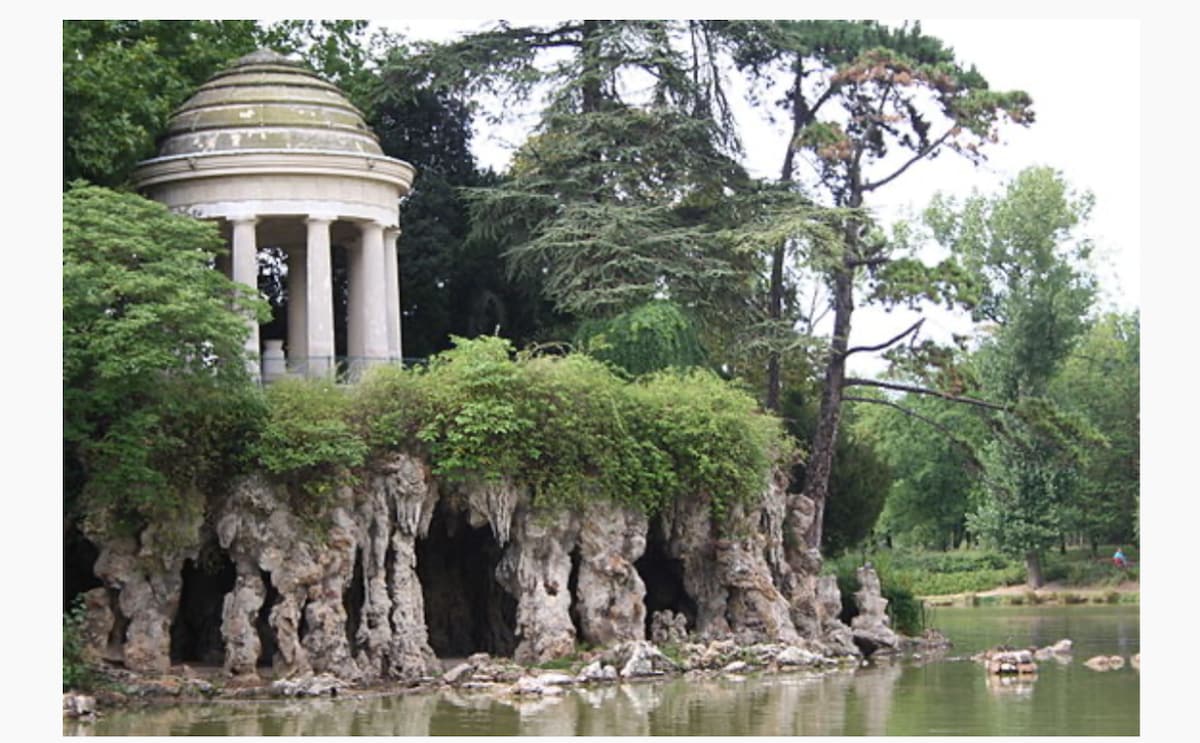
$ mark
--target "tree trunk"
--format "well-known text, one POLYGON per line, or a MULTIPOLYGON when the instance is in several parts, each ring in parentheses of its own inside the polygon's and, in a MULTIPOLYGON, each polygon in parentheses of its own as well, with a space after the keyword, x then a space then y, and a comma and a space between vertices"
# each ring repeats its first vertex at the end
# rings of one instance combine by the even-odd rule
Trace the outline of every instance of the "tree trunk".
MULTIPOLYGON (((785 257, 786 241, 781 241, 773 252, 770 285, 770 291, 768 313, 770 320, 777 321, 782 320, 783 292, 783 265, 785 257)), ((776 412, 780 411, 781 381, 780 356, 778 350, 771 349, 768 356, 767 379, 767 387, 764 405, 767 410, 776 412)))
POLYGON ((581 50, 583 79, 581 87, 582 91, 581 112, 586 113, 593 113, 599 111, 601 107, 602 96, 600 62, 601 49, 598 36, 601 26, 601 22, 594 20, 585 20, 582 25, 582 37, 581 50))
POLYGON ((1027 585, 1031 588, 1035 589, 1040 588, 1044 585, 1044 580, 1039 553, 1035 550, 1026 551, 1025 558, 1025 562, 1027 574, 1027 585))
POLYGON ((835 311, 833 335, 831 340, 830 355, 826 368, 819 412, 810 450, 810 456, 805 468, 805 481, 801 494, 814 501, 815 516, 805 540, 809 548, 820 549, 823 527, 823 520, 840 418, 847 351, 853 305, 853 271, 848 268, 839 272, 834 281, 834 301, 835 311))
MULTIPOLYGON (((780 176, 780 183, 792 184, 798 137, 811 118, 802 90, 803 72, 803 58, 798 56, 794 64, 793 111, 793 129, 786 148, 780 176)), ((772 253, 768 314, 770 321, 780 321, 783 316, 783 279, 787 240, 782 240, 772 253)), ((781 388, 781 361, 779 352, 773 349, 768 352, 767 377, 767 386, 764 404, 766 409, 777 412, 780 408, 781 388)))

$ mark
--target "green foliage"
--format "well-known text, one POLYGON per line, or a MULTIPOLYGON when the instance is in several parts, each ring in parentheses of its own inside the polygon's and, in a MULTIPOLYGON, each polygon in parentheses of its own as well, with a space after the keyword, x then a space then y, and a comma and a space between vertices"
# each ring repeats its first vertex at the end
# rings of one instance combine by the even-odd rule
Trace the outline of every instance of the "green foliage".
POLYGON ((1077 493, 1067 518, 1072 532, 1086 536, 1092 542, 1131 542, 1138 536, 1140 453, 1140 318, 1137 312, 1130 315, 1107 314, 1096 321, 1067 358, 1050 386, 1050 397, 1065 409, 1083 417, 1103 436, 1104 446, 1092 447, 1080 473, 1077 493))
POLYGON ((1024 579, 1024 565, 1019 561, 996 552, 975 550, 957 550, 946 552, 915 550, 882 550, 861 556, 850 554, 835 561, 835 569, 843 571, 851 564, 859 564, 868 558, 876 568, 885 588, 885 598, 889 582, 916 596, 930 596, 966 593, 990 590, 999 586, 1021 584, 1024 579))
POLYGON ((424 370, 375 369, 356 389, 349 415, 371 446, 385 448, 420 444, 428 453, 435 472, 446 480, 468 482, 489 478, 508 478, 531 489, 535 505, 547 508, 575 507, 595 498, 609 498, 653 513, 676 499, 710 496, 714 516, 720 520, 735 503, 751 502, 762 494, 768 469, 789 447, 777 420, 759 412, 753 398, 706 371, 664 372, 626 383, 604 364, 584 355, 557 356, 521 353, 514 360, 511 344, 500 338, 482 337, 474 340, 456 339, 454 348, 435 356, 424 370))
POLYGON ((1085 328, 1085 318, 1095 297, 1095 281, 1087 266, 1091 242, 1076 235, 1076 229, 1087 217, 1093 200, 1089 194, 1076 195, 1056 172, 1047 168, 1031 168, 1021 172, 1002 195, 990 198, 972 196, 960 208, 952 200, 936 199, 924 216, 937 241, 948 247, 979 280, 982 291, 974 316, 993 324, 977 355, 983 388, 988 399, 1006 404, 1011 412, 998 415, 993 425, 994 436, 979 453, 985 476, 985 496, 970 521, 971 529, 1010 554, 1038 555, 1065 533, 1078 485, 1079 473, 1090 448, 1103 442, 1083 416, 1058 408, 1047 396, 1051 382, 1085 328))
POLYGON ((249 385, 242 347, 247 331, 245 314, 261 310, 262 305, 209 266, 221 244, 216 226, 173 214, 158 203, 92 186, 75 185, 63 196, 63 341, 64 447, 69 470, 80 473, 65 493, 68 513, 77 510, 98 528, 121 524, 131 528, 157 519, 169 522, 182 509, 196 509, 200 494, 238 465, 241 443, 255 433, 263 411, 259 394, 249 385))
POLYGON ((137 161, 154 155, 154 141, 165 125, 167 116, 198 86, 230 60, 254 50, 256 29, 254 21, 155 21, 69 20, 63 22, 63 91, 64 183, 80 178, 107 185, 123 184, 137 161))
POLYGON ((63 652, 62 681, 64 691, 74 689, 83 690, 90 687, 94 674, 84 657, 82 632, 86 618, 86 608, 82 596, 77 596, 63 616, 62 647, 63 652))
POLYGON ((754 398, 708 371, 696 369, 687 372, 664 371, 641 380, 629 389, 642 418, 640 430, 646 431, 652 444, 668 456, 678 481, 677 491, 667 493, 666 501, 706 492, 711 498, 713 515, 719 522, 734 504, 752 502, 761 495, 769 468, 774 464, 789 460, 792 447, 778 420, 760 412, 754 398))
POLYGON ((976 449, 989 437, 987 427, 977 412, 965 406, 953 405, 924 396, 910 394, 896 401, 899 406, 918 415, 919 419, 886 405, 857 405, 858 418, 854 426, 874 441, 876 453, 887 463, 892 475, 885 506, 876 530, 890 538, 896 545, 917 546, 939 549, 958 547, 966 535, 966 516, 973 508, 980 477, 980 465, 975 456, 976 449))
MULTIPOLYGON (((1124 581, 1138 581, 1139 571, 1137 567, 1120 568, 1112 564, 1111 556, 1115 550, 1115 545, 1106 545, 1101 547, 1094 553, 1089 549, 1070 549, 1064 554, 1056 550, 1047 551, 1044 560, 1044 574, 1047 581, 1060 582, 1068 586, 1115 586, 1124 581)), ((1124 551, 1128 560, 1133 563, 1138 562, 1138 553, 1136 549, 1125 547, 1124 551)))
POLYGON ((300 505, 305 513, 316 514, 332 503, 336 488, 351 481, 351 471, 365 461, 369 446, 350 423, 351 399, 347 389, 325 380, 284 379, 273 384, 267 390, 268 414, 260 436, 251 449, 256 461, 268 472, 288 484, 301 499, 300 505))
POLYGON ((757 270, 752 256, 735 251, 721 230, 733 224, 730 205, 751 183, 732 156, 737 147, 708 36, 697 21, 560 21, 546 26, 512 26, 505 23, 445 44, 427 46, 412 64, 433 92, 471 101, 482 93, 499 95, 503 105, 529 100, 535 90, 547 94, 537 130, 516 152, 507 179, 470 190, 472 242, 502 244, 512 277, 523 285, 536 287, 560 314, 609 317, 664 296, 683 305, 706 330, 745 313, 744 291, 750 290, 757 270), (627 76, 649 74, 651 86, 617 84, 627 76))
POLYGON ((695 324, 676 304, 656 299, 606 321, 596 320, 585 321, 577 332, 576 343, 590 355, 615 366, 635 376, 672 367, 683 368, 700 365, 706 359, 695 324))
MULTIPOLYGON (((824 555, 836 556, 858 545, 872 533, 883 509, 893 476, 890 467, 877 450, 874 438, 864 429, 858 430, 851 415, 849 421, 839 429, 829 486, 830 493, 824 515, 824 525, 821 549, 824 555)), ((782 411, 789 433, 800 440, 808 440, 815 426, 816 408, 800 389, 788 389, 782 411)), ((793 480, 802 483, 807 469, 801 464, 793 467, 793 480)))

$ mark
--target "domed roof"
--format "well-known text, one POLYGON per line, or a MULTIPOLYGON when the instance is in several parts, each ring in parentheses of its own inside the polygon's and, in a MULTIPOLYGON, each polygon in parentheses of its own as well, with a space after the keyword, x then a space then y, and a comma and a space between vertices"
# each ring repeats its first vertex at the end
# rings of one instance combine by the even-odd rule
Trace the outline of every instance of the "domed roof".
POLYGON ((160 141, 159 157, 268 150, 288 150, 383 155, 378 140, 365 123, 363 115, 337 87, 323 80, 297 62, 273 51, 263 49, 238 59, 227 69, 215 75, 170 116, 165 134, 160 141))

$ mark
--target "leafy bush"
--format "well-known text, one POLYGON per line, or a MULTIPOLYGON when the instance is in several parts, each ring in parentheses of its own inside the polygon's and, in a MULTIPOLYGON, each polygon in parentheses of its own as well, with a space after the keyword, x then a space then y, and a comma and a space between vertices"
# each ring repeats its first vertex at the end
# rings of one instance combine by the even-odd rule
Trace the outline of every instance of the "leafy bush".
POLYGON ((689 372, 661 372, 639 381, 628 390, 640 415, 640 430, 649 442, 668 455, 678 484, 673 495, 676 499, 706 492, 710 496, 714 518, 719 522, 734 504, 750 502, 761 495, 770 465, 789 454, 790 446, 778 419, 761 413, 753 397, 707 371, 693 370, 689 372))
POLYGON ((82 596, 77 596, 63 616, 63 667, 62 674, 63 690, 74 689, 85 689, 90 686, 93 674, 84 657, 83 649, 82 630, 85 619, 85 608, 82 596))
POLYGON ((967 593, 988 590, 997 586, 1020 584, 1025 580, 1024 566, 1019 562, 994 552, 975 551, 931 552, 894 550, 874 552, 870 557, 877 567, 884 566, 880 574, 887 572, 918 596, 928 596, 967 593))
POLYGON ((294 493, 305 497, 299 505, 308 514, 318 513, 329 504, 337 486, 352 481, 351 471, 365 461, 369 446, 351 425, 350 392, 330 381, 287 379, 272 384, 267 391, 268 415, 260 436, 252 448, 253 455, 264 469, 292 487, 294 493))
POLYGON ((367 376, 352 406, 371 446, 388 448, 416 441, 427 449, 436 474, 446 479, 462 481, 507 477, 531 488, 536 505, 547 508, 576 506, 592 498, 609 498, 652 513, 678 498, 708 494, 718 521, 734 502, 746 502, 760 495, 773 457, 787 453, 789 445, 777 419, 760 413, 752 397, 706 371, 662 372, 631 382, 623 381, 607 365, 582 354, 555 356, 519 354, 504 339, 485 337, 470 340, 455 338, 455 347, 432 358, 426 371, 382 371, 367 376))
POLYGON ((582 323, 576 337, 576 343, 593 357, 612 364, 630 374, 639 375, 674 367, 685 368, 702 364, 705 357, 695 324, 677 305, 665 300, 654 300, 607 320, 593 320, 582 323))
POLYGON ((76 183, 63 196, 63 409, 65 469, 71 474, 64 492, 68 514, 85 516, 96 530, 135 530, 148 522, 174 522, 181 509, 197 509, 203 506, 203 493, 238 464, 237 453, 256 429, 264 409, 247 376, 242 345, 247 333, 246 315, 262 311, 265 305, 208 265, 223 248, 217 226, 170 212, 165 206, 134 195, 76 183))

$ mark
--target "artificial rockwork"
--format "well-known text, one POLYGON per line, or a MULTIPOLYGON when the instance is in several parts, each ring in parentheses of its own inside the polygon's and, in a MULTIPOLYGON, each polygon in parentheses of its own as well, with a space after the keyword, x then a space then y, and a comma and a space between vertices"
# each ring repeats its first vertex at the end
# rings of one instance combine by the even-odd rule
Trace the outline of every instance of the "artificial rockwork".
POLYGON ((347 684, 430 680, 443 673, 435 647, 443 658, 508 656, 525 666, 576 655, 584 647, 626 649, 606 662, 616 668, 665 666, 646 640, 675 647, 708 647, 707 643, 734 642, 736 647, 797 648, 782 658, 857 654, 853 639, 870 632, 879 640, 881 602, 859 598, 873 624, 852 630, 836 620, 842 606, 832 577, 819 578, 820 556, 789 546, 784 527, 805 510, 777 472, 755 504, 730 504, 718 520, 709 494, 679 500, 652 519, 637 509, 599 500, 577 510, 539 511, 524 488, 508 480, 482 480, 470 484, 437 482, 428 463, 415 455, 395 454, 370 465, 353 486, 337 489, 319 517, 296 509, 297 493, 260 475, 242 478, 181 529, 192 537, 167 542, 152 528, 133 539, 94 539, 100 551, 93 570, 105 585, 87 592, 86 640, 93 658, 105 658, 142 673, 166 673, 172 665, 172 637, 186 641, 189 624, 174 624, 184 581, 201 552, 221 565, 219 596, 192 589, 189 602, 210 600, 220 621, 220 640, 187 642, 190 649, 223 643, 223 671, 234 687, 262 684, 269 680, 335 677, 347 684))

